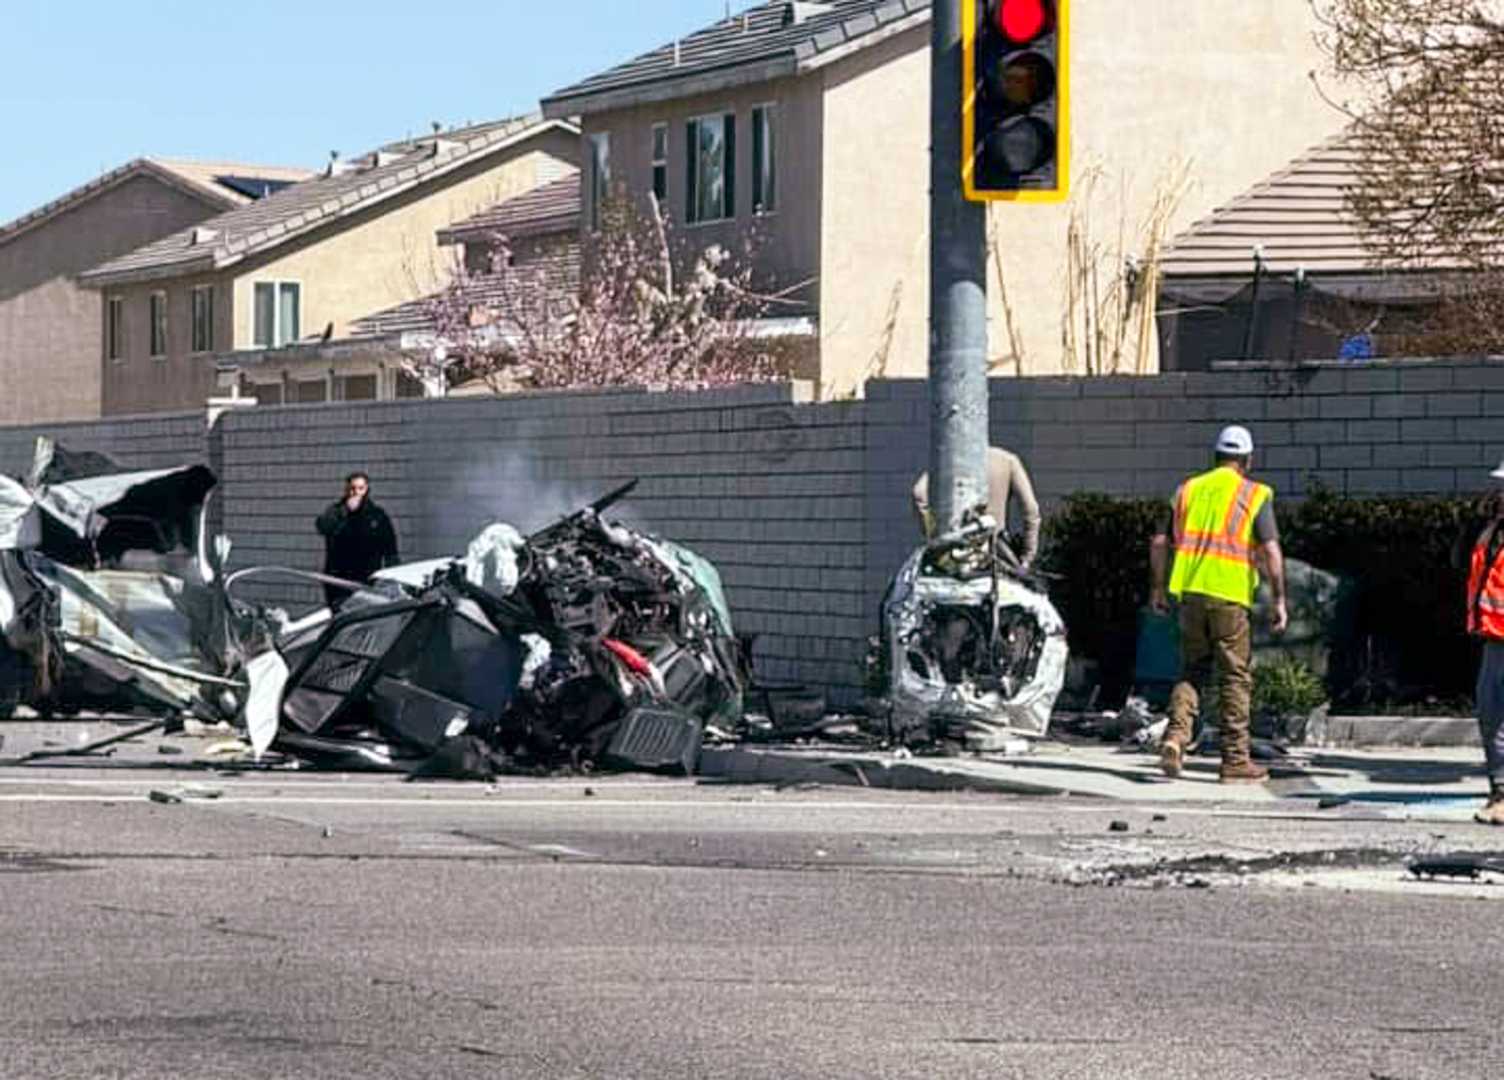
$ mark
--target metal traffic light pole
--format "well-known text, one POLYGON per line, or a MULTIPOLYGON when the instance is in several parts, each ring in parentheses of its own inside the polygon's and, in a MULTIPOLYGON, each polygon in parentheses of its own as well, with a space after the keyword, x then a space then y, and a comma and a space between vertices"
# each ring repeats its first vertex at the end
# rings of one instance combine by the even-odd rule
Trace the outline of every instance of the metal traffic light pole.
POLYGON ((962 121, 963 67, 961 21, 962 0, 934 0, 932 7, 930 191, 930 289, 929 366, 930 412, 929 498, 937 535, 956 529, 964 510, 987 501, 986 458, 988 431, 988 391, 986 373, 986 205, 963 198, 962 169, 962 121))

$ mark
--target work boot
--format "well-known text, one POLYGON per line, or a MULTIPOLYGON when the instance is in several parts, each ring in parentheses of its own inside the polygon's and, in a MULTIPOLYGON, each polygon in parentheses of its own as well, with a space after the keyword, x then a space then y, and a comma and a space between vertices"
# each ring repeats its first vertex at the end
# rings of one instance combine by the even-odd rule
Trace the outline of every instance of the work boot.
POLYGON ((1490 825, 1504 825, 1504 787, 1493 787, 1486 804, 1475 812, 1474 817, 1477 822, 1490 825))
POLYGON ((1178 741, 1166 737, 1161 743, 1160 752, 1160 763, 1162 771, 1167 777, 1174 778, 1180 775, 1183 765, 1184 749, 1178 741))
POLYGON ((1219 781, 1224 784, 1258 784, 1266 782, 1269 778, 1268 770, 1255 764, 1251 760, 1245 759, 1240 761, 1223 763, 1219 773, 1219 781))

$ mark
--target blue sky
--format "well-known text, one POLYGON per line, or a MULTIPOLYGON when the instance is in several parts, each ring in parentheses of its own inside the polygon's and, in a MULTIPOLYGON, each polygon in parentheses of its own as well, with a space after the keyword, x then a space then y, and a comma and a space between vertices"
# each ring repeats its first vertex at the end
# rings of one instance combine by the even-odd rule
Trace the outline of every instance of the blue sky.
MULTIPOLYGON (((268 0, 237 4, 150 0, 141 4, 48 0, 2 0, 0 9, 0 223, 10 220, 115 166, 144 155, 317 167, 333 149, 350 156, 391 139, 427 131, 434 120, 450 124, 501 117, 535 108, 538 97, 725 16, 727 0, 268 0)), ((747 0, 731 0, 734 12, 753 5, 747 0)))

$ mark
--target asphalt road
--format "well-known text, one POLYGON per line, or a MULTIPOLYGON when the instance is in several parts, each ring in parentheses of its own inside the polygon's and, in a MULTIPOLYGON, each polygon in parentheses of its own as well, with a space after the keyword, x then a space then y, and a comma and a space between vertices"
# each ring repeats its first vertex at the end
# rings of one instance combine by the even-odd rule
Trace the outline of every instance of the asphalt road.
POLYGON ((981 796, 708 787, 683 782, 619 780, 420 785, 312 774, 216 775, 80 767, 0 772, 0 985, 5 986, 0 1075, 11 1077, 1188 1077, 1456 1078, 1500 1076, 1497 1006, 1504 997, 1493 886, 1420 886, 1404 881, 1402 852, 1488 844, 1489 831, 1409 822, 1232 813, 1215 806, 1173 808, 981 796), (1226 871, 1117 876, 1103 868, 1180 864, 1214 852, 1226 871), (1273 855, 1302 855, 1297 869, 1268 869, 1273 855))

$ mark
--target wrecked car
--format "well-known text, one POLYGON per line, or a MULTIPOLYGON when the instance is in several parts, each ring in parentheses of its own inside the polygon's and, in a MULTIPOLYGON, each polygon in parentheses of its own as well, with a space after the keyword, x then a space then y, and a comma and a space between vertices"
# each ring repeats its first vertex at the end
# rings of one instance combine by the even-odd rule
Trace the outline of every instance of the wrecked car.
POLYGON ((38 440, 31 470, 24 480, 0 477, 0 720, 24 703, 44 716, 73 714, 86 709, 190 714, 211 721, 235 718, 244 700, 240 640, 250 615, 231 609, 216 569, 229 547, 210 543, 205 533, 206 510, 216 477, 203 464, 149 471, 127 471, 104 454, 72 452, 44 437, 38 440))
MULTIPOLYGON (((502 523, 485 529, 462 558, 433 560, 385 570, 337 607, 284 627, 275 640, 277 704, 248 712, 251 742, 329 765, 401 769, 421 775, 486 776, 503 771, 604 767, 693 771, 706 726, 731 727, 740 717, 747 673, 715 567, 685 548, 606 519, 603 512, 635 487, 634 481, 527 538, 502 523)), ((230 576, 231 587, 249 575, 286 574, 327 582, 324 576, 277 568, 255 568, 230 576)))
POLYGON ((883 603, 878 662, 891 737, 906 743, 953 742, 972 750, 1002 750, 1019 737, 1043 737, 1047 732, 1053 707, 1063 685, 1068 654, 1065 625, 1038 578, 1025 572, 985 514, 972 514, 957 531, 917 549, 899 570, 883 603))

